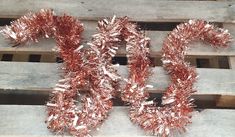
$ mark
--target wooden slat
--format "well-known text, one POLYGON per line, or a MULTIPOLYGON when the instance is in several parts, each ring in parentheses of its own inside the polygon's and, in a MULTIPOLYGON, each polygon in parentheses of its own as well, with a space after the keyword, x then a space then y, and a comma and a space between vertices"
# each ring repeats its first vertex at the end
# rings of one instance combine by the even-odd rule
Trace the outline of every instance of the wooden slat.
POLYGON ((231 69, 235 69, 235 57, 231 56, 233 57, 229 57, 229 65, 231 69))
POLYGON ((233 96, 228 96, 227 95, 219 97, 216 103, 217 108, 218 107, 222 107, 226 106, 227 107, 231 107, 235 108, 235 97, 233 96))
POLYGON ((23 54, 14 54, 13 57, 12 61, 26 62, 28 62, 29 55, 25 54, 27 55, 23 54))
POLYGON ((56 62, 56 57, 54 54, 54 56, 50 54, 43 54, 41 57, 40 62, 56 62))
MULTIPOLYGON (((22 135, 26 136, 26 135, 30 136, 36 135, 41 136, 54 135, 48 131, 44 122, 46 113, 44 106, 37 106, 1 105, 0 108, 0 115, 5 117, 0 120, 0 135, 22 135)), ((201 136, 212 137, 222 137, 220 136, 229 137, 234 137, 235 133, 235 124, 234 120, 235 114, 235 110, 206 109, 200 112, 194 112, 192 121, 193 123, 186 128, 188 128, 188 132, 181 135, 176 135, 176 137, 197 137, 201 136)), ((108 118, 100 128, 100 130, 92 133, 93 135, 106 136, 143 136, 148 135, 142 131, 137 125, 133 125, 130 121, 128 115, 128 107, 115 107, 111 112, 108 118)))
POLYGON ((4 55, 0 54, 0 60, 2 60, 2 56, 4 55))
MULTIPOLYGON (((38 94, 33 90, 44 93, 53 87, 56 83, 60 76, 59 64, 53 63, 38 63, 16 62, 0 62, 0 88, 3 93, 9 93, 13 92, 20 94, 21 92, 25 94, 38 94)), ((223 69, 197 69, 198 74, 199 72, 199 77, 198 81, 195 85, 195 88, 199 91, 195 94, 203 95, 207 94, 208 95, 212 94, 215 95, 235 95, 235 70, 223 69)), ((154 88, 149 90, 151 91, 149 92, 160 93, 165 90, 165 89, 169 83, 169 77, 164 70, 160 67, 155 67, 153 70, 153 74, 150 78, 148 84, 153 84, 154 88)), ((120 66, 118 69, 118 73, 122 75, 123 77, 127 77, 128 72, 126 66, 120 66)))
MULTIPOLYGON (((55 48, 56 44, 54 40, 52 39, 43 39, 38 43, 34 43, 32 42, 26 45, 22 45, 18 47, 12 47, 12 45, 8 40, 4 39, 2 35, 0 35, 0 53, 22 54, 55 54, 53 50, 51 49, 55 48)), ((195 42, 191 44, 191 48, 187 51, 187 55, 206 56, 214 55, 217 56, 234 56, 235 54, 235 43, 231 43, 231 46, 225 49, 215 49, 204 43, 200 42, 195 42)), ((170 31, 146 31, 146 35, 151 38, 151 44, 150 49, 152 58, 153 57, 160 56, 161 52, 162 44, 164 40, 169 32, 170 31)), ((91 35, 95 33, 96 32, 95 27, 96 29, 96 22, 84 21, 85 26, 85 30, 83 36, 84 40, 82 41, 86 42, 90 40, 91 40, 91 35)), ((117 56, 125 56, 126 53, 124 45, 118 50, 117 56)), ((232 32, 232 36, 235 37, 235 30, 231 30, 232 32)))
POLYGON ((176 22, 182 21, 193 18, 200 18, 216 22, 233 22, 234 24, 235 18, 234 12, 235 10, 234 2, 224 2, 202 1, 165 1, 147 0, 149 1, 141 0, 111 0, 85 0, 87 1, 79 0, 59 0, 61 1, 53 0, 49 1, 45 0, 33 0, 35 1, 27 0, 22 1, 16 0, 2 0, 0 6, 0 17, 5 18, 13 18, 21 16, 30 11, 37 11, 42 8, 49 8, 53 9, 58 13, 65 12, 73 16, 77 16, 79 19, 88 20, 96 20, 105 17, 110 17, 115 14, 118 16, 129 16, 132 20, 139 21, 147 21, 151 22, 162 21, 167 22, 171 21, 176 22))

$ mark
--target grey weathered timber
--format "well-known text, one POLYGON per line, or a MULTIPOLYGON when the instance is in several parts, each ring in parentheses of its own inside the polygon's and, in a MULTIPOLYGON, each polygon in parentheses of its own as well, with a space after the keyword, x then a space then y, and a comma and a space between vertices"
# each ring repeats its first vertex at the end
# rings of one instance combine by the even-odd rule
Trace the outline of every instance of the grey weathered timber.
MULTIPOLYGON (((26 136, 26 135, 30 136, 36 135, 41 137, 48 135, 54 135, 50 133, 46 127, 46 124, 44 123, 46 115, 46 111, 44 106, 33 106, 27 105, 29 106, 19 105, 0 105, 0 116, 5 116, 0 119, 0 135, 9 135, 26 136)), ((194 112, 191 125, 187 126, 188 131, 181 135, 176 135, 176 137, 203 137, 201 136, 210 137, 235 137, 235 124, 234 120, 235 114, 235 110, 231 110, 225 109, 222 110, 218 109, 206 109, 199 112, 194 112)), ((143 136, 148 135, 142 131, 138 126, 131 123, 128 116, 128 107, 114 107, 110 114, 108 118, 104 123, 99 129, 99 131, 93 132, 92 135, 105 136, 143 136)))
MULTIPOLYGON (((48 89, 49 90, 54 87, 62 72, 59 68, 60 65, 55 63, 40 63, 18 62, 0 62, 0 87, 1 93, 16 93, 33 94, 37 94, 48 93, 48 89)), ((207 94, 208 95, 235 95, 235 70, 225 69, 210 69, 198 68, 197 72, 199 76, 198 80, 194 87, 199 91, 195 94, 203 95, 207 94)), ((159 93, 163 92, 169 83, 169 77, 165 71, 160 67, 156 67, 152 69, 152 74, 147 82, 155 87, 149 90, 150 92, 159 93)), ((122 75, 123 77, 127 77, 128 72, 126 66, 120 66, 118 69, 118 73, 122 75)))
POLYGON ((96 20, 105 17, 112 17, 113 15, 122 16, 129 16, 132 20, 137 21, 154 22, 158 21, 170 22, 168 21, 177 22, 187 20, 193 18, 198 18, 216 22, 235 22, 235 7, 234 2, 223 2, 201 1, 171 1, 141 0, 111 0, 113 1, 107 0, 59 0, 61 1, 55 0, 48 1, 46 0, 33 0, 35 1, 27 0, 22 1, 18 0, 2 0, 0 4, 0 17, 5 18, 13 18, 21 16, 30 11, 37 11, 42 8, 49 8, 54 9, 57 13, 61 13, 65 12, 73 16, 77 16, 79 19, 88 20, 96 20))

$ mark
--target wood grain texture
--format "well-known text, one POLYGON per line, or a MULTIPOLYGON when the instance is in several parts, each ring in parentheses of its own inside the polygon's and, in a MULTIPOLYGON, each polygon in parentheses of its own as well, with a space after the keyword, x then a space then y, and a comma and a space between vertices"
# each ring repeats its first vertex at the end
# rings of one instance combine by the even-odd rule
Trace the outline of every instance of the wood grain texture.
MULTIPOLYGON (((56 42, 52 39, 42 39, 38 40, 41 42, 35 43, 31 42, 25 45, 21 45, 17 47, 12 47, 12 44, 1 35, 0 36, 0 53, 23 54, 54 54, 56 53, 52 50, 56 47, 56 42)), ((211 47, 207 44, 199 41, 196 41, 189 44, 190 48, 186 53, 187 55, 206 56, 235 56, 235 43, 231 43, 229 47, 225 49, 216 49, 211 47)), ((147 36, 151 38, 150 52, 152 58, 153 57, 160 56, 161 54, 162 45, 164 40, 167 36, 169 32, 170 31, 145 31, 146 35, 147 36)), ((97 26, 96 22, 90 21, 84 21, 85 30, 83 34, 83 44, 87 47, 85 43, 91 40, 91 36, 96 33, 96 26, 97 26)), ((117 53, 117 56, 125 56, 126 52, 125 47, 125 45, 121 45, 121 46, 117 53)), ((235 30, 233 29, 229 29, 232 35, 232 37, 235 37, 235 30)))
MULTIPOLYGON (((50 90, 56 83, 62 73, 59 69, 59 64, 53 63, 39 63, 17 62, 0 62, 0 87, 1 93, 5 93, 7 94, 11 93, 20 94, 20 93, 25 94, 40 94, 44 93, 48 94, 48 90, 50 90)), ((198 90, 197 95, 235 95, 235 70, 223 69, 205 69, 199 68, 201 69, 197 69, 199 76, 197 83, 195 84, 195 88, 198 90)), ((154 86, 154 88, 149 90, 150 92, 159 93, 163 92, 169 83, 169 77, 165 71, 160 67, 155 67, 152 71, 153 73, 147 83, 154 86)), ((122 75, 123 77, 127 77, 128 72, 126 66, 120 66, 118 69, 118 73, 122 75)))
MULTIPOLYGON (((7 105, 0 105, 0 116, 4 116, 4 118, 0 119, 0 135, 16 135, 27 136, 25 135, 31 136, 35 135, 39 136, 54 135, 48 131, 44 122, 45 120, 45 106, 39 106, 7 105)), ((208 137, 235 137, 235 124, 234 120, 235 114, 235 110, 206 109, 200 112, 194 112, 192 122, 193 120, 193 124, 187 126, 188 132, 181 135, 176 135, 176 137, 199 137, 203 136, 208 137)), ((92 133, 93 135, 104 136, 145 136, 146 134, 137 126, 132 124, 129 119, 128 114, 128 107, 114 107, 110 114, 108 118, 100 128, 100 130, 92 133)))
POLYGON ((137 21, 150 21, 148 22, 165 21, 163 22, 170 21, 175 22, 187 20, 193 18, 198 18, 216 22, 235 22, 235 2, 229 2, 197 1, 170 1, 142 0, 111 0, 113 1, 107 0, 59 0, 61 1, 55 0, 48 1, 46 0, 33 0, 35 1, 27 0, 22 1, 20 0, 2 0, 0 4, 0 17, 5 18, 13 18, 21 16, 30 11, 37 11, 42 8, 49 8, 54 9, 57 13, 61 13, 65 12, 73 16, 77 16, 79 19, 88 20, 96 20, 105 17, 110 17, 114 15, 121 16, 129 16, 132 20, 137 21))

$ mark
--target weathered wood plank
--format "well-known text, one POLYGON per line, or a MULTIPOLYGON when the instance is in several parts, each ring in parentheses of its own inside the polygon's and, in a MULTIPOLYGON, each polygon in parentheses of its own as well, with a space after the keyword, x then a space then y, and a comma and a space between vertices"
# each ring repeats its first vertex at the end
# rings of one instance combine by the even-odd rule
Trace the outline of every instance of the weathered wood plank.
MULTIPOLYGON (((234 41, 235 35, 235 24, 229 23, 225 23, 223 24, 224 28, 228 29, 233 37, 232 45, 235 45, 235 39, 234 41)), ((230 56, 232 57, 228 57, 229 65, 231 69, 235 69, 235 56, 230 56)))
MULTIPOLYGON (((5 93, 9 94, 9 93, 36 94, 48 93, 49 89, 53 88, 60 76, 59 64, 53 63, 38 63, 16 62, 0 62, 0 87, 1 93, 5 93)), ((198 82, 195 84, 195 88, 198 90, 197 95, 226 95, 235 96, 235 70, 223 69, 200 69, 196 69, 199 74, 198 82)), ((153 75, 149 78, 148 84, 153 84, 154 88, 149 90, 151 91, 149 92, 160 93, 165 90, 165 89, 169 83, 169 77, 165 71, 160 67, 155 67, 153 70, 153 75)), ((119 66, 118 71, 123 77, 127 77, 128 72, 126 66, 119 66)))
MULTIPOLYGON (((0 53, 22 54, 55 54, 53 50, 56 46, 55 40, 51 39, 43 39, 38 43, 34 43, 32 42, 26 45, 22 45, 18 47, 12 47, 12 44, 1 35, 0 36, 0 53)), ((192 47, 187 51, 187 55, 206 56, 231 56, 235 55, 235 43, 231 43, 229 48, 223 49, 215 49, 204 43, 200 42, 193 42, 190 47, 192 47)), ((153 57, 160 56, 161 54, 162 44, 164 40, 167 36, 169 32, 170 31, 145 31, 146 35, 151 38, 151 44, 150 49, 152 58, 153 57)), ((83 36, 84 40, 83 39, 84 43, 87 41, 91 40, 91 35, 96 33, 96 29, 95 31, 96 26, 96 22, 85 21, 84 23, 85 29, 83 36)), ((117 56, 125 56, 126 52, 123 44, 118 51, 117 56)), ((232 36, 235 37, 235 30, 231 29, 232 36)))
POLYGON ((149 1, 141 0, 128 0, 128 2, 125 0, 111 0, 113 1, 105 0, 85 0, 87 1, 79 0, 59 0, 61 1, 53 0, 49 1, 45 0, 36 0, 32 1, 28 0, 21 1, 17 0, 2 0, 0 6, 0 17, 5 18, 13 18, 21 16, 30 11, 37 11, 42 8, 49 8, 53 9, 58 13, 65 12, 73 16, 77 16, 79 19, 88 20, 96 20, 105 17, 110 17, 114 15, 121 16, 129 16, 132 20, 137 21, 147 21, 151 22, 162 21, 171 21, 175 22, 182 21, 193 18, 202 18, 210 21, 219 22, 235 22, 235 17, 234 13, 235 11, 235 7, 234 2, 227 2, 199 1, 165 1, 147 0, 149 1))
MULTIPOLYGON (((0 115, 5 117, 0 119, 0 135, 19 135, 24 136, 29 135, 33 136, 34 135, 41 136, 54 135, 48 131, 44 122, 46 113, 45 112, 45 106, 37 106, 1 105, 0 108, 0 115)), ((235 124, 234 120, 235 114, 235 110, 206 109, 200 112, 194 112, 192 121, 194 122, 186 128, 188 128, 188 132, 181 135, 175 135, 178 137, 196 137, 200 136, 215 137, 222 137, 220 136, 233 137, 235 134, 235 124)), ((93 135, 104 136, 143 136, 147 135, 137 125, 133 125, 130 121, 128 115, 128 107, 114 107, 110 114, 108 118, 100 128, 100 130, 92 133, 93 135)))

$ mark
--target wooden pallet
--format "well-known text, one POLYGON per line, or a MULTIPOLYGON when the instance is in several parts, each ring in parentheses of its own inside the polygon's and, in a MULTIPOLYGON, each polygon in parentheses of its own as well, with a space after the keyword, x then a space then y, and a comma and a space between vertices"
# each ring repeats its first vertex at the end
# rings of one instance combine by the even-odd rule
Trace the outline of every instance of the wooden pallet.
MULTIPOLYGON (((235 39, 235 2, 225 1, 175 1, 139 0, 66 0, 26 0, 22 1, 16 0, 1 0, 0 7, 0 23, 15 19, 31 11, 35 12, 42 8, 52 8, 58 13, 64 12, 77 17, 85 24, 84 42, 89 41, 91 34, 94 34, 97 20, 106 17, 112 17, 114 14, 118 16, 129 16, 131 20, 138 23, 143 29, 147 29, 145 34, 151 38, 151 57, 154 73, 151 77, 148 82, 155 87, 148 92, 151 92, 151 96, 160 99, 162 94, 169 82, 169 77, 160 65, 160 58, 162 42, 169 32, 178 23, 192 19, 205 19, 229 30, 235 39)), ((52 39, 44 39, 37 43, 33 43, 14 48, 0 35, 0 77, 0 136, 12 136, 16 137, 25 136, 36 136, 41 137, 54 135, 48 131, 44 122, 46 114, 44 105, 47 100, 49 93, 59 78, 59 66, 62 64, 56 63, 57 56, 53 50, 56 42, 52 39)), ((192 64, 198 66, 197 71, 200 77, 194 87, 199 91, 193 95, 196 101, 198 111, 194 112, 193 123, 188 126, 188 132, 180 135, 175 135, 178 137, 197 137, 201 136, 210 137, 235 137, 235 131, 235 42, 232 42, 230 47, 226 49, 220 50, 213 49, 200 42, 192 43, 192 47, 187 53, 187 58, 192 64)), ((137 126, 132 124, 128 117, 128 106, 124 106, 120 99, 114 100, 115 106, 106 122, 101 126, 99 131, 92 133, 97 136, 148 136, 137 126)), ((127 76, 127 71, 125 59, 125 44, 119 51, 115 61, 123 64, 118 71, 123 76, 127 76)))

